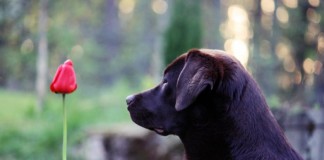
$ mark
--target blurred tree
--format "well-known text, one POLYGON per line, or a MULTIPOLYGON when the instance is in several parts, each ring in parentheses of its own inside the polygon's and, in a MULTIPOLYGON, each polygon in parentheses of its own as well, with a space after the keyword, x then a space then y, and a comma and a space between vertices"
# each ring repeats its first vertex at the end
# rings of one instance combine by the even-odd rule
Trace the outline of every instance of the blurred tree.
MULTIPOLYGON (((277 20, 274 12, 265 14, 261 7, 261 3, 256 3, 259 1, 256 1, 254 10, 252 10, 251 20, 253 25, 252 26, 253 33, 252 43, 252 47, 251 60, 249 65, 249 69, 250 69, 262 88, 266 96, 271 96, 277 92, 277 87, 276 81, 268 81, 269 75, 275 75, 276 70, 279 66, 278 61, 275 55, 275 48, 277 37, 279 30, 276 21, 277 20)), ((276 3, 273 4, 276 5, 276 3)))
POLYGON ((174 0, 173 3, 170 24, 165 34, 165 50, 164 48, 165 63, 168 64, 178 56, 192 48, 197 48, 201 47, 202 43, 202 36, 201 5, 201 1, 193 0, 189 0, 185 1, 181 0, 174 0))
MULTIPOLYGON (((309 5, 308 1, 300 0, 298 2, 298 7, 295 9, 290 9, 289 12, 291 16, 289 18, 289 26, 299 26, 297 27, 292 27, 282 28, 282 35, 287 38, 290 42, 292 50, 291 51, 292 57, 296 67, 296 73, 299 73, 304 82, 307 78, 307 74, 303 68, 303 64, 304 60, 308 57, 313 56, 315 50, 313 50, 311 45, 305 41, 305 34, 307 31, 308 22, 307 19, 307 11, 310 6, 309 5)), ((300 101, 306 102, 309 96, 305 96, 305 83, 295 83, 292 81, 287 93, 295 98, 293 101, 300 101)), ((293 79, 295 73, 290 73, 286 71, 286 73, 293 79)))
MULTIPOLYGON (((100 62, 99 65, 103 65, 102 68, 104 68, 109 64, 114 63, 113 61, 116 59, 121 51, 122 43, 122 30, 120 24, 120 19, 118 15, 119 12, 118 7, 118 1, 116 0, 105 0, 104 2, 103 9, 102 24, 97 36, 97 40, 104 50, 104 53, 99 56, 98 57, 97 61, 100 62)), ((102 71, 100 75, 98 75, 101 81, 105 83, 110 82, 115 79, 113 77, 114 72, 112 72, 106 71, 108 72, 103 72, 102 71)))
POLYGON ((8 27, 8 21, 6 17, 7 13, 8 2, 6 1, 0 1, 0 15, 2 15, 0 19, 0 87, 4 87, 6 83, 7 75, 6 77, 5 64, 5 47, 7 44, 7 38, 9 33, 8 30, 11 27, 8 27))
POLYGON ((19 0, 14 2, 9 0, 2 0, 0 3, 0 87, 3 87, 11 89, 32 89, 33 87, 35 74, 34 69, 35 59, 34 48, 34 44, 33 37, 29 37, 33 33, 33 23, 32 19, 35 14, 34 9, 36 8, 32 5, 35 0, 19 0))
POLYGON ((41 111, 43 107, 44 99, 46 95, 48 87, 47 86, 47 78, 48 58, 47 30, 48 24, 48 14, 47 16, 48 10, 48 0, 41 0, 40 3, 39 13, 38 28, 39 37, 38 41, 39 41, 38 47, 37 68, 36 90, 37 92, 37 104, 36 106, 38 111, 41 111))
MULTIPOLYGON (((318 55, 318 60, 315 64, 315 70, 314 93, 314 105, 318 105, 322 108, 324 108, 324 75, 323 66, 324 58, 323 53, 319 54, 318 55)), ((324 28, 324 26, 321 27, 324 28)))
MULTIPOLYGON (((255 3, 256 5, 252 18, 253 22, 253 52, 251 56, 251 61, 250 66, 253 73, 264 90, 267 96, 276 95, 288 101, 292 106, 295 105, 309 106, 310 101, 322 94, 323 87, 321 87, 321 76, 314 73, 304 71, 306 70, 310 70, 315 63, 316 53, 316 38, 320 32, 318 30, 319 26, 311 20, 324 14, 314 12, 314 8, 318 8, 319 11, 321 7, 317 6, 318 7, 311 6, 310 1, 297 0, 287 1, 272 0, 270 1, 263 1, 260 3, 255 3), (313 94, 312 83, 314 74, 315 74, 315 79, 314 83, 315 89, 318 93, 313 94), (275 75, 276 81, 268 81, 268 75, 275 75), (305 60, 307 63, 307 59, 313 63, 305 67, 305 60), (319 87, 315 87, 318 83, 319 87)), ((318 62, 322 62, 320 59, 318 62)))
POLYGON ((323 7, 324 9, 324 3, 321 1, 320 5, 318 7, 314 8, 315 14, 313 14, 313 17, 309 17, 310 21, 317 22, 318 22, 319 27, 320 29, 319 33, 316 37, 315 44, 315 48, 317 49, 317 53, 316 55, 317 61, 315 61, 314 72, 315 79, 314 82, 314 92, 315 104, 317 104, 321 107, 324 108, 324 69, 324 43, 324 21, 323 16, 324 18, 324 12, 323 7), (317 20, 319 19, 320 21, 317 20))
POLYGON ((138 86, 141 82, 143 80, 143 76, 139 76, 139 72, 147 75, 158 80, 159 80, 161 73, 159 69, 161 60, 159 57, 161 53, 161 49, 160 45, 162 37, 161 31, 165 28, 163 22, 165 15, 158 14, 153 7, 155 0, 150 3, 146 1, 137 1, 135 9, 132 17, 138 17, 135 19, 131 19, 128 17, 124 18, 128 20, 123 23, 127 22, 124 33, 125 39, 124 59, 127 65, 123 67, 120 73, 124 75, 128 80, 129 78, 131 86, 138 86), (133 37, 128 35, 135 35, 133 37))
POLYGON ((203 47, 217 49, 223 49, 224 47, 224 40, 221 34, 220 29, 221 23, 226 20, 225 19, 226 16, 225 7, 222 6, 221 1, 217 0, 206 0, 201 2, 202 4, 202 18, 203 36, 203 47))
MULTIPOLYGON (((324 23, 319 17, 324 17, 323 13, 315 11, 318 10, 322 10, 320 6, 314 6, 310 5, 316 1, 295 0, 296 4, 295 6, 287 2, 283 1, 282 8, 286 8, 288 15, 288 22, 290 23, 280 25, 281 37, 285 40, 290 52, 282 62, 282 67, 281 74, 285 74, 289 83, 286 88, 282 88, 281 95, 290 100, 291 104, 298 104, 304 106, 314 106, 314 102, 321 105, 319 106, 323 106, 323 85, 321 81, 323 74, 315 72, 316 64, 320 64, 323 62, 320 55, 318 56, 316 48, 317 40, 321 33, 320 23, 324 23), (291 55, 291 61, 288 59, 291 55)), ((284 53, 276 53, 284 55, 284 53)), ((322 66, 318 68, 321 70, 322 66)))

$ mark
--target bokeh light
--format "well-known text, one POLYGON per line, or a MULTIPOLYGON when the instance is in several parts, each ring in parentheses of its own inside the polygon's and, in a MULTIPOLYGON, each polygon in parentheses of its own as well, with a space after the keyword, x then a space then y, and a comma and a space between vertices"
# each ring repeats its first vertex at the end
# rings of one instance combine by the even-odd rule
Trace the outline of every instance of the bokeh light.
POLYGON ((317 23, 318 24, 320 22, 321 18, 320 14, 317 13, 316 10, 315 10, 311 8, 307 9, 306 15, 308 20, 313 23, 317 23))
POLYGON ((280 74, 282 75, 278 75, 277 80, 279 86, 283 89, 287 89, 291 87, 292 83, 291 78, 290 79, 289 75, 285 74, 280 74))
POLYGON ((297 8, 298 4, 298 0, 283 0, 283 4, 289 8, 297 8))
POLYGON ((222 31, 224 37, 227 39, 224 44, 225 51, 233 55, 234 56, 245 66, 247 65, 249 54, 248 45, 248 41, 250 37, 251 33, 250 34, 249 27, 250 23, 248 17, 248 15, 245 9, 238 5, 233 5, 228 8, 228 20, 225 25, 224 24, 221 28, 221 33, 222 31))
POLYGON ((291 56, 287 56, 284 60, 283 62, 284 70, 291 73, 295 71, 296 67, 295 63, 292 57, 291 56))
POLYGON ((24 55, 25 54, 32 52, 34 48, 34 44, 32 40, 28 38, 29 39, 24 40, 21 46, 21 51, 24 55))
POLYGON ((127 14, 132 13, 134 11, 135 5, 135 0, 121 0, 119 3, 119 9, 122 13, 127 14))
POLYGON ((318 37, 317 44, 317 49, 319 54, 323 54, 324 56, 324 33, 320 33, 318 37))
POLYGON ((168 7, 168 5, 166 1, 164 0, 153 0, 152 5, 152 10, 157 14, 163 14, 167 11, 168 7))
POLYGON ((84 52, 84 50, 82 46, 78 44, 78 45, 73 46, 71 50, 71 55, 76 57, 81 58, 83 56, 84 52))
POLYGON ((303 67, 304 71, 308 74, 310 74, 314 73, 314 63, 315 63, 312 59, 308 58, 306 59, 305 59, 303 63, 303 67))
POLYGON ((320 33, 320 26, 318 24, 310 23, 309 22, 307 29, 307 30, 305 34, 305 42, 310 43, 315 42, 316 40, 317 35, 318 37, 318 33, 320 33))
POLYGON ((273 0, 261 0, 261 7, 262 11, 266 14, 271 14, 273 13, 275 9, 275 5, 273 0))
POLYGON ((289 14, 287 10, 283 7, 278 7, 276 13, 276 17, 279 21, 280 22, 285 24, 289 22, 289 14))
POLYGON ((290 49, 287 44, 283 43, 284 42, 280 42, 276 45, 275 52, 276 50, 276 54, 279 60, 283 60, 290 55, 290 49))
POLYGON ((318 7, 320 4, 320 0, 308 0, 309 4, 313 6, 314 7, 318 7))

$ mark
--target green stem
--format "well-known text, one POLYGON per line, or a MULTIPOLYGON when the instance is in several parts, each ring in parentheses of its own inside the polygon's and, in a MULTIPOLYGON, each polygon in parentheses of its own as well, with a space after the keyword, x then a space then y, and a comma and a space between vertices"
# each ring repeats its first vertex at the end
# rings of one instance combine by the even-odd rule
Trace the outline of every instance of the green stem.
POLYGON ((67 111, 65 105, 65 94, 62 94, 63 100, 63 139, 62 154, 62 160, 66 160, 67 158, 67 113, 66 113, 67 111))

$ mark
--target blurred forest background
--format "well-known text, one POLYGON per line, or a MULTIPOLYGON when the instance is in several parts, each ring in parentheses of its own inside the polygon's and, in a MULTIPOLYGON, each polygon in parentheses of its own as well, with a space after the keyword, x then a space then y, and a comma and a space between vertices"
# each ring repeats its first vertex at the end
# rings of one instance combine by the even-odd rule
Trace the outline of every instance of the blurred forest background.
MULTIPOLYGON (((49 84, 58 66, 68 58, 73 60, 78 82, 78 90, 67 97, 69 132, 68 139, 70 159, 82 159, 82 153, 78 152, 78 148, 88 133, 98 130, 111 130, 115 124, 131 123, 124 100, 127 95, 152 87, 160 81, 165 65, 176 57, 192 48, 212 48, 224 50, 238 58, 260 84, 271 108, 280 111, 281 115, 286 115, 292 111, 305 115, 310 110, 322 111, 324 104, 324 74, 323 70, 324 54, 324 2, 319 0, 155 0, 43 0, 0 0, 0 160, 28 160, 57 159, 61 153, 62 110, 61 96, 50 93, 49 84)), ((311 128, 314 130, 315 123, 311 128)))

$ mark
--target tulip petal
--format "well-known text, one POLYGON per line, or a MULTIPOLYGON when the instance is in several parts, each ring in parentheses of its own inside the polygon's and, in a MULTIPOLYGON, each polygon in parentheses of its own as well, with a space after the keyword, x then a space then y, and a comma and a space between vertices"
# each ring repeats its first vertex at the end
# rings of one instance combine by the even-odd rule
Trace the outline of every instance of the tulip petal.
POLYGON ((50 86, 50 88, 52 92, 66 94, 71 93, 77 89, 77 84, 76 79, 75 72, 73 68, 73 63, 71 60, 67 60, 63 63, 65 64, 60 65, 57 70, 52 82, 50 86))

